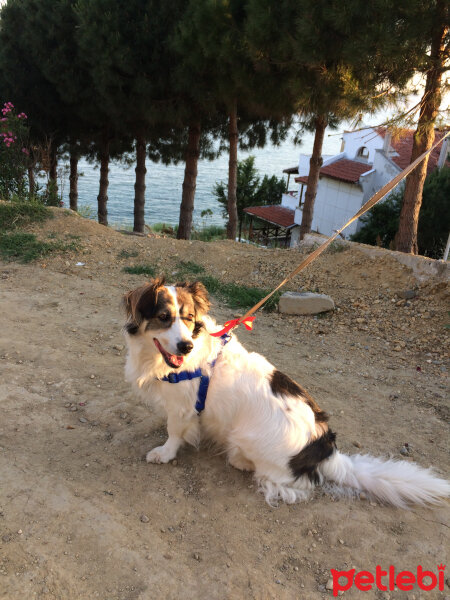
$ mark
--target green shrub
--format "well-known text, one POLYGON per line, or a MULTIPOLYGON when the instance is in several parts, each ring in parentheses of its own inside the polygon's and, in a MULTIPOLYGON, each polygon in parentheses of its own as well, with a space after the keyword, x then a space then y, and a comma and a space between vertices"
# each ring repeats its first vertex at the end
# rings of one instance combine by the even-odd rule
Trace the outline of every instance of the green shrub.
MULTIPOLYGON (((418 232, 418 242, 419 254, 433 258, 441 258, 448 238, 450 218, 450 167, 445 167, 434 171, 427 177, 424 186, 421 211, 419 215, 418 232)), ((350 238, 354 241, 389 248, 393 245, 394 238, 398 229, 400 212, 403 199, 403 187, 392 194, 385 200, 375 206, 365 215, 360 219, 364 226, 350 238)))

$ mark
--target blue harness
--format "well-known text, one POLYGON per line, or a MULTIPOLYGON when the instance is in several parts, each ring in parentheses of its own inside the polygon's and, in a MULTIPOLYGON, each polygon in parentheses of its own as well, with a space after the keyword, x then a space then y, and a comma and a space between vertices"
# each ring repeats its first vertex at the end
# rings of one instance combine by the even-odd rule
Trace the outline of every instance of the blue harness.
MULTIPOLYGON (((184 381, 200 378, 199 389, 198 388, 197 399, 195 405, 195 409, 198 415, 204 410, 210 381, 210 377, 202 373, 201 367, 193 371, 172 372, 159 380, 175 384, 184 381)), ((224 347, 231 339, 231 335, 225 334, 220 337, 222 343, 222 347, 218 355, 209 365, 212 371, 224 347)))

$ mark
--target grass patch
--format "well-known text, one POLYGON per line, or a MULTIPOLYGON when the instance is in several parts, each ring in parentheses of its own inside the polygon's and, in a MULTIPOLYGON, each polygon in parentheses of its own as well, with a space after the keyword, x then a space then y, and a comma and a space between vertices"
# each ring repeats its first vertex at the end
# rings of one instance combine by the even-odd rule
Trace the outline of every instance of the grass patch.
POLYGON ((226 239, 226 230, 224 227, 213 225, 207 226, 200 229, 193 229, 191 235, 191 240, 195 240, 207 242, 218 240, 226 239))
POLYGON ((79 245, 74 242, 68 243, 62 240, 46 241, 38 240, 34 234, 21 231, 14 231, 0 233, 0 257, 4 260, 10 261, 15 260, 25 263, 41 258, 53 252, 75 251, 79 249, 79 245))
MULTIPOLYGON (((191 240, 194 240, 208 242, 218 240, 226 239, 226 228, 215 225, 212 225, 203 227, 193 226, 191 233, 191 240)), ((175 238, 178 230, 178 225, 173 226, 165 223, 156 223, 151 225, 151 229, 154 233, 163 234, 175 238)))
POLYGON ((53 217, 51 210, 41 204, 35 203, 13 202, 0 202, 0 229, 4 231, 12 230, 36 222, 42 222, 53 217))
POLYGON ((176 277, 181 278, 179 279, 193 277, 197 278, 200 274, 204 273, 204 267, 192 261, 179 261, 176 268, 176 277))
MULTIPOLYGON (((270 290, 245 286, 231 283, 226 283, 222 282, 215 277, 207 275, 203 275, 198 278, 205 286, 209 293, 214 295, 233 308, 249 309, 268 294, 270 290)), ((276 309, 281 293, 277 292, 268 300, 264 306, 265 311, 272 311, 276 309)))
POLYGON ((326 253, 333 254, 339 253, 344 251, 348 249, 347 245, 338 241, 333 241, 328 247, 326 250, 326 253))
POLYGON ((133 250, 129 251, 124 249, 120 251, 117 256, 120 259, 125 259, 137 257, 139 253, 137 251, 133 250))
MULTIPOLYGON (((177 268, 177 277, 193 277, 204 284, 209 293, 214 295, 231 307, 233 308, 248 309, 254 305, 268 294, 270 290, 229 283, 224 283, 217 278, 204 273, 204 267, 192 261, 179 261, 177 268)), ((273 295, 264 306, 265 310, 272 311, 276 309, 281 294, 279 293, 273 295)))
POLYGON ((152 277, 155 277, 156 273, 155 267, 151 265, 145 264, 140 265, 123 267, 123 271, 129 274, 140 275, 144 275, 152 277))

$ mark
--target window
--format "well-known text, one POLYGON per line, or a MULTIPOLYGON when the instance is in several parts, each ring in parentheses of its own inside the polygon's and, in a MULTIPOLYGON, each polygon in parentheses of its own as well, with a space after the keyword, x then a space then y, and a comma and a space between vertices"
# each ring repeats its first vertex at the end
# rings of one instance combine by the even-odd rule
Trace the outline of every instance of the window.
POLYGON ((360 147, 357 153, 357 157, 361 158, 368 159, 369 155, 369 151, 368 148, 363 146, 364 147, 360 147))

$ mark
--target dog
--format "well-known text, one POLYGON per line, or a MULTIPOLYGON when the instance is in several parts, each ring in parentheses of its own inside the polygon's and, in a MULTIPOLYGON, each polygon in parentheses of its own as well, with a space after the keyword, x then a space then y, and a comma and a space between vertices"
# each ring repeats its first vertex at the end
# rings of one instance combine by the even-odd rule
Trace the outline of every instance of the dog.
POLYGON ((280 500, 289 503, 308 500, 315 486, 328 484, 334 487, 334 493, 359 495, 363 491, 370 498, 399 507, 415 504, 437 503, 449 494, 450 487, 448 482, 435 476, 431 471, 405 461, 385 460, 368 455, 344 455, 337 450, 335 433, 329 427, 328 416, 305 389, 278 370, 260 354, 247 352, 234 335, 218 337, 211 336, 219 328, 208 314, 210 303, 206 289, 200 282, 166 285, 163 278, 157 278, 127 293, 124 298, 127 320, 124 330, 128 349, 125 371, 127 379, 143 400, 166 409, 168 438, 164 444, 149 451, 145 459, 151 463, 167 463, 175 458, 179 449, 185 442, 197 447, 204 436, 225 449, 230 464, 240 470, 253 472, 259 488, 269 505, 275 505, 280 500))

